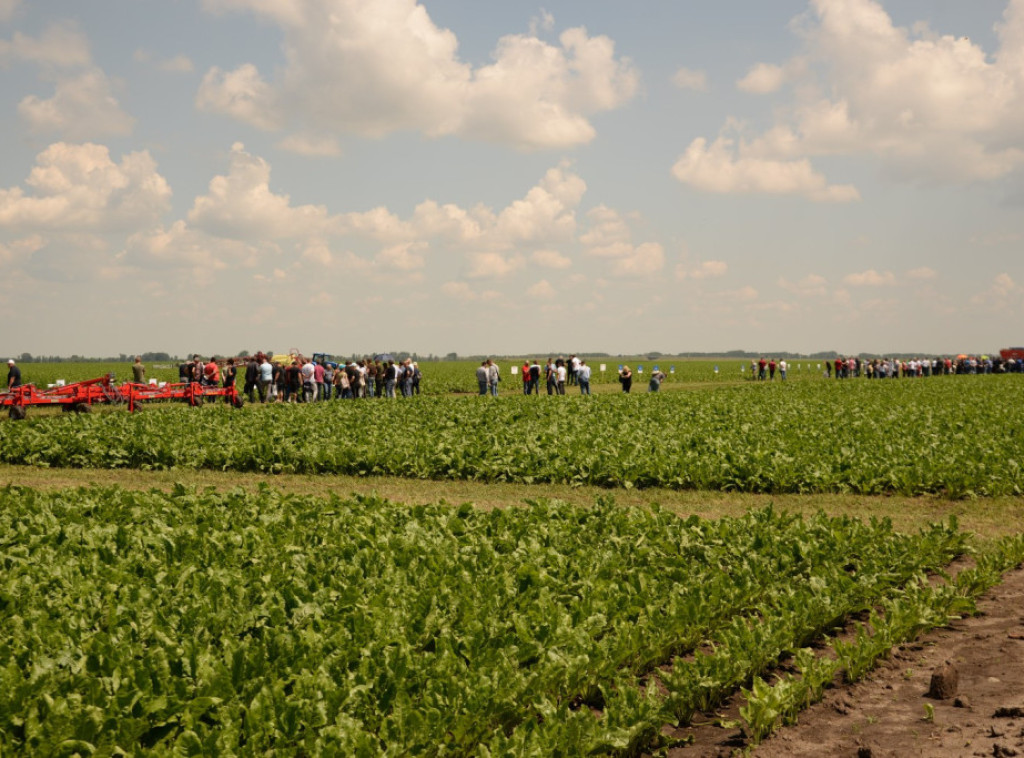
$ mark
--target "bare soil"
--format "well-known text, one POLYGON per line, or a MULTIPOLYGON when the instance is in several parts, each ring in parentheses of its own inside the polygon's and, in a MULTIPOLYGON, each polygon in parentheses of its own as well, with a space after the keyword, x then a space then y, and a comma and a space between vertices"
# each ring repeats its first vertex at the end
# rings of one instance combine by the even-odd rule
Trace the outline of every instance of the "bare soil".
MULTIPOLYGON (((750 755, 765 758, 816 756, 869 758, 917 756, 940 758, 967 756, 1024 756, 1024 569, 1005 574, 1003 582, 988 592, 978 603, 979 614, 925 634, 916 641, 893 650, 892 656, 857 685, 829 688, 823 701, 802 712, 796 726, 782 728, 772 737, 750 751, 750 755), (957 669, 958 681, 956 696, 941 700, 927 697, 932 673, 948 661, 957 669)), ((691 746, 669 751, 669 756, 730 756, 747 748, 741 730, 708 725, 690 731, 696 741, 691 746)), ((722 715, 736 718, 737 703, 726 703, 722 715)))

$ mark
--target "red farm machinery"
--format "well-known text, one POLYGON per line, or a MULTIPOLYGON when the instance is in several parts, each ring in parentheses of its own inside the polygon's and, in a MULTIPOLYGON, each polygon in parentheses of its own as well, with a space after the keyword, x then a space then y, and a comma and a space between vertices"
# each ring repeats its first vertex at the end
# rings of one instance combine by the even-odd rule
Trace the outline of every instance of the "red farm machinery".
POLYGON ((197 382, 144 384, 132 382, 116 384, 112 374, 100 378, 64 384, 59 383, 41 390, 31 383, 0 392, 0 407, 8 408, 9 417, 16 420, 25 418, 27 408, 33 406, 60 406, 63 412, 91 412, 93 406, 102 405, 126 404, 129 411, 133 412, 139 409, 141 403, 156 401, 181 401, 193 406, 201 405, 209 398, 224 398, 225 402, 235 407, 241 407, 243 403, 241 395, 233 384, 226 387, 202 384, 197 382))

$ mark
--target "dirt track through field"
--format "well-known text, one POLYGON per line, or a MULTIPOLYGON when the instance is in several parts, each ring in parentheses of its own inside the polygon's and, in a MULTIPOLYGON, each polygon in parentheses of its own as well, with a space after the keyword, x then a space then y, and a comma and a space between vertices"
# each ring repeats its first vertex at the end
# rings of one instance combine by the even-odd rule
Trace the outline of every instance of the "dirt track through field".
MULTIPOLYGON (((892 657, 860 683, 828 690, 823 701, 800 714, 798 725, 782 729, 751 753, 759 758, 830 757, 882 758, 916 756, 947 758, 966 756, 1024 756, 1024 569, 1011 572, 977 604, 981 615, 951 623, 893 651, 892 657), (956 696, 942 701, 926 697, 933 671, 948 660, 959 672, 956 696), (930 719, 926 704, 933 709, 930 719)), ((727 756, 744 746, 739 730, 710 727, 701 730, 693 747, 670 751, 672 756, 727 756)))

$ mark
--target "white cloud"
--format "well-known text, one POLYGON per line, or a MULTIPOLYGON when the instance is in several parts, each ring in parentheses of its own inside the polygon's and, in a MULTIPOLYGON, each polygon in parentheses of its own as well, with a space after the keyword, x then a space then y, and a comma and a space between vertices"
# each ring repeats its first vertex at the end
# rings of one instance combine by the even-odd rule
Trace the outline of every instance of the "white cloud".
POLYGON ((428 246, 423 242, 409 242, 391 246, 380 251, 377 257, 377 261, 388 268, 400 271, 407 272, 418 270, 424 268, 426 264, 426 259, 422 253, 428 246))
POLYGON ((45 239, 39 235, 31 235, 31 236, 13 241, 7 244, 0 243, 0 267, 16 266, 25 262, 31 254, 45 245, 45 239))
POLYGON ((716 295, 716 300, 725 301, 733 301, 737 303, 751 303, 755 301, 759 298, 759 293, 757 289, 749 285, 721 292, 716 295))
POLYGON ((891 286, 896 284, 896 276, 890 271, 878 272, 872 268, 863 272, 847 274, 843 279, 843 282, 851 286, 891 286))
POLYGON ((111 91, 111 83, 104 73, 95 67, 76 75, 58 79, 54 96, 48 99, 41 99, 34 95, 25 97, 18 105, 18 113, 35 133, 59 133, 68 139, 77 141, 106 136, 125 136, 131 134, 136 120, 124 112, 111 91))
POLYGON ((535 264, 543 268, 562 270, 572 267, 572 259, 555 250, 535 250, 531 255, 530 259, 535 264))
POLYGON ((300 155, 312 157, 338 157, 341 153, 341 149, 336 139, 328 137, 318 137, 310 135, 296 135, 286 137, 277 144, 280 149, 300 155))
POLYGON ((196 105, 199 109, 226 114, 260 129, 271 131, 280 128, 283 120, 277 109, 276 94, 268 83, 263 80, 255 66, 246 64, 233 71, 226 72, 217 67, 212 68, 204 77, 196 97, 196 105))
POLYGON ((1013 307, 1019 308, 1024 299, 1024 287, 1016 283, 1012 277, 1006 272, 1001 272, 994 277, 989 288, 972 296, 971 300, 972 304, 995 310, 1000 310, 1013 307))
POLYGON ((210 181, 207 195, 196 197, 188 216, 189 223, 202 230, 219 236, 246 239, 259 239, 302 238, 323 233, 327 230, 328 214, 323 206, 308 205, 292 207, 289 196, 275 194, 269 189, 270 167, 264 160, 245 151, 244 145, 237 143, 232 147, 228 174, 217 176, 210 181))
POLYGON ((918 280, 934 280, 938 275, 936 271, 929 267, 920 267, 906 271, 906 276, 911 279, 918 280))
POLYGON ((575 233, 576 223, 574 211, 586 189, 586 184, 580 177, 560 167, 550 169, 540 183, 529 191, 524 198, 513 202, 498 215, 495 231, 498 244, 508 246, 523 242, 538 242, 569 239, 575 233))
POLYGON ((457 57, 458 42, 452 31, 435 26, 424 7, 413 0, 311 0, 303 4, 265 0, 209 0, 205 6, 216 11, 249 10, 282 26, 286 63, 277 81, 267 83, 251 63, 229 72, 214 67, 205 75, 197 100, 199 107, 231 116, 262 129, 275 130, 287 123, 323 134, 353 133, 376 138, 400 130, 418 130, 429 136, 455 135, 509 144, 525 149, 567 147, 589 141, 595 134, 587 116, 623 105, 635 92, 639 78, 628 60, 615 58, 613 42, 605 36, 589 37, 583 28, 565 30, 556 47, 532 35, 509 35, 498 41, 493 63, 474 69, 457 57))
POLYGON ((469 268, 466 274, 467 278, 473 279, 486 278, 503 278, 523 267, 524 259, 520 256, 506 257, 498 253, 483 252, 471 254, 469 260, 469 268))
POLYGON ((590 210, 587 214, 589 229, 579 237, 580 242, 588 248, 587 254, 600 257, 617 257, 629 251, 630 245, 631 233, 625 220, 619 212, 602 204, 590 210))
POLYGON ((681 280, 689 279, 696 280, 703 280, 724 277, 728 271, 728 264, 723 261, 704 261, 702 262, 689 263, 685 262, 677 264, 675 271, 676 279, 681 280))
POLYGON ((43 233, 55 230, 78 231, 106 231, 137 228, 150 225, 169 209, 171 191, 166 181, 156 170, 156 164, 147 151, 126 154, 117 165, 111 159, 107 147, 94 144, 74 145, 60 142, 53 144, 37 156, 35 165, 25 183, 34 191, 28 195, 19 187, 0 191, 0 226, 18 229, 38 230, 43 233))
POLYGON ((681 67, 675 73, 672 78, 672 82, 677 88, 687 90, 693 90, 703 92, 708 90, 707 76, 706 72, 702 70, 697 70, 681 67))
POLYGON ((535 299, 548 300, 557 297, 557 292, 547 279, 536 282, 525 291, 527 295, 535 299))
POLYGON ((613 259, 610 264, 611 272, 616 275, 630 277, 640 277, 655 274, 663 269, 665 256, 663 247, 658 243, 645 243, 631 248, 628 252, 613 259))
POLYGON ((779 119, 765 139, 751 142, 748 153, 767 160, 802 160, 821 155, 864 155, 874 157, 886 172, 910 180, 962 182, 992 180, 1024 168, 1024 28, 1024 0, 1009 0, 1001 23, 996 27, 998 46, 991 54, 963 35, 936 33, 920 22, 909 29, 897 26, 876 0, 811 0, 810 9, 799 25, 805 49, 783 65, 758 64, 737 84, 748 92, 774 92, 784 83, 793 83, 794 101, 776 110, 779 119))
POLYGON ((766 94, 778 91, 785 82, 786 76, 785 70, 780 66, 762 63, 758 63, 750 69, 746 75, 736 83, 739 90, 755 94, 766 94))
MULTIPOLYGON (((0 39, 0 66, 17 60, 56 68, 73 68, 91 65, 91 53, 87 38, 72 23, 56 23, 47 27, 37 39, 17 31, 10 41, 0 39)), ((0 21, 3 16, 3 6, 0 2, 0 21)))
POLYGON ((501 294, 494 290, 478 290, 465 282, 457 281, 450 281, 441 286, 441 292, 450 298, 467 302, 482 301, 493 301, 501 298, 501 294))
POLYGON ((778 283, 781 288, 799 296, 806 297, 825 297, 827 294, 827 282, 826 278, 816 274, 811 273, 794 282, 790 282, 785 277, 780 277, 778 283))
POLYGON ((828 184, 824 176, 814 170, 809 160, 776 160, 745 155, 744 144, 737 145, 734 140, 720 136, 709 146, 704 138, 695 138, 673 168, 673 174, 680 181, 701 190, 723 194, 745 194, 756 193, 790 195, 798 195, 817 202, 847 202, 859 199, 859 194, 854 186, 828 184))
POLYGON ((203 285, 209 285, 219 272, 244 266, 249 267, 257 262, 259 255, 257 248, 242 241, 215 237, 198 230, 189 228, 183 220, 175 221, 169 228, 160 227, 133 235, 128 238, 121 260, 126 265, 147 269, 180 270, 193 282, 203 285))
POLYGON ((549 32, 553 30, 555 25, 555 18, 551 13, 541 8, 540 15, 530 19, 530 36, 538 36, 538 32, 549 32))

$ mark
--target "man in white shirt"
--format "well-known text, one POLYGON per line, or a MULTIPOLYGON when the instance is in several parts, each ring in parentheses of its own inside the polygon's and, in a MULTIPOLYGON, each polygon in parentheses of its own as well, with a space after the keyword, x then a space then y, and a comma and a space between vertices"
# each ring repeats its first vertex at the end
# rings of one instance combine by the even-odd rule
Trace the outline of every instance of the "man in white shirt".
POLYGON ((565 363, 560 361, 555 369, 556 383, 556 393, 559 395, 565 395, 565 388, 567 376, 567 369, 565 363))
POLYGON ((581 395, 591 395, 590 387, 591 371, 591 367, 587 365, 585 360, 582 360, 577 371, 577 381, 580 387, 581 395))
POLYGON ((259 366, 259 372, 258 389, 261 403, 267 403, 268 391, 272 381, 273 375, 273 367, 268 358, 264 357, 263 361, 259 366))
POLYGON ((491 395, 497 397, 499 393, 498 388, 500 380, 500 370, 498 365, 492 360, 488 358, 488 387, 491 395))

